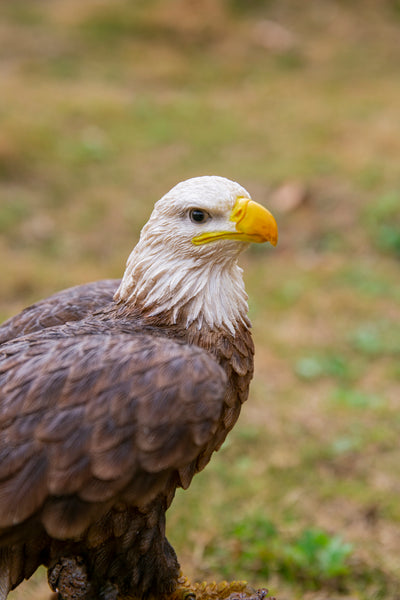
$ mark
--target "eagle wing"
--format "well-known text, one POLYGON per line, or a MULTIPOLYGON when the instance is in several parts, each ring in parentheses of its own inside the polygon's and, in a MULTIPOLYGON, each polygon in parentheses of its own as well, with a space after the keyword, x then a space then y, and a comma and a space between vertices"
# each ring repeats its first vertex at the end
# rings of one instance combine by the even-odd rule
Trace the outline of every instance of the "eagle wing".
POLYGON ((0 349, 0 538, 8 533, 10 528, 38 514, 48 533, 55 537, 65 538, 80 534, 92 521, 99 506, 108 507, 118 499, 128 500, 138 506, 143 505, 165 489, 173 472, 188 465, 210 441, 220 418, 226 386, 226 375, 211 355, 201 348, 147 333, 130 334, 124 333, 80 335, 61 338, 57 327, 2 345, 0 349))
POLYGON ((0 344, 24 335, 50 327, 61 325, 67 322, 80 320, 105 306, 112 301, 115 292, 120 282, 119 280, 101 280, 63 290, 26 308, 17 315, 4 322, 0 327, 0 344))

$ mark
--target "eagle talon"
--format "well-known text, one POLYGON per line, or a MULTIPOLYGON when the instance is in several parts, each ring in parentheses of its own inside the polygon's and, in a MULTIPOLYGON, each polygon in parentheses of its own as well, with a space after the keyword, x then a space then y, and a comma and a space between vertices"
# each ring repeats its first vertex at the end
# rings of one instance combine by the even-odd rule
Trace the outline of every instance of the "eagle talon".
POLYGON ((48 583, 52 590, 57 593, 57 597, 61 600, 88 600, 94 597, 91 583, 88 580, 86 566, 82 558, 78 556, 76 557, 61 557, 58 562, 48 569, 48 583))

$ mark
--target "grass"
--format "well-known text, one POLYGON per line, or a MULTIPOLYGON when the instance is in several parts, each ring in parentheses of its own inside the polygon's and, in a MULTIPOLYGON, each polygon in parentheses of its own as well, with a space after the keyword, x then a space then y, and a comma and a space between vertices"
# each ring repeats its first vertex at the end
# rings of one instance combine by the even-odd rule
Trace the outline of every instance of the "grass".
MULTIPOLYGON (((281 232, 278 248, 252 248, 243 259, 256 345, 256 370, 250 398, 235 430, 204 472, 195 479, 189 491, 178 493, 168 517, 168 531, 186 573, 196 579, 246 578, 257 585, 269 587, 279 600, 332 598, 396 600, 400 583, 400 513, 398 505, 400 346, 399 223, 398 158, 400 150, 399 9, 396 2, 307 2, 300 12, 294 0, 184 4, 181 0, 136 2, 59 0, 55 3, 18 0, 0 5, 3 68, 0 107, 0 250, 2 261, 0 318, 7 318, 28 304, 61 288, 99 278, 120 276, 127 257, 154 202, 177 181, 198 174, 217 173, 238 180, 276 215, 281 232), (305 191, 300 200, 286 206, 278 190, 293 181, 305 191), (271 38, 266 22, 277 21, 290 38, 271 38)), ((43 570, 13 593, 14 600, 39 598, 47 593, 43 570)))

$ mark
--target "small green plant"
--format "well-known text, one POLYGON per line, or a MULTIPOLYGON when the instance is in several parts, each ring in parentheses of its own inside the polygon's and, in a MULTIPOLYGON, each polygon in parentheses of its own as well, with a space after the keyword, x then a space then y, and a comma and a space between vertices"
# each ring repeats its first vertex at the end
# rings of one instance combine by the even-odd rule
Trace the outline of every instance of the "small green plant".
POLYGON ((373 357, 381 355, 396 355, 400 353, 400 328, 397 323, 393 323, 390 321, 380 320, 382 321, 370 321, 360 324, 357 328, 350 336, 350 340, 354 348, 362 354, 373 357))
POLYGON ((256 514, 253 518, 245 519, 236 524, 233 531, 233 536, 238 542, 238 546, 239 550, 238 557, 240 564, 240 568, 244 570, 262 573, 263 577, 269 577, 276 561, 276 555, 279 554, 279 536, 278 531, 273 523, 266 516, 256 514))
POLYGON ((295 582, 309 587, 324 586, 338 589, 343 587, 346 579, 350 574, 349 558, 352 552, 352 545, 346 542, 338 535, 332 535, 319 529, 309 528, 303 530, 298 536, 294 537, 281 533, 271 520, 264 515, 257 513, 243 518, 237 522, 229 534, 236 541, 230 556, 218 556, 217 561, 222 560, 224 565, 229 564, 229 570, 224 572, 228 577, 241 572, 250 573, 266 578, 275 573, 289 582, 295 582))
POLYGON ((358 389, 346 388, 339 388, 332 393, 332 401, 336 404, 352 408, 378 408, 384 405, 384 399, 376 394, 367 393, 358 389))
POLYGON ((341 379, 348 378, 351 373, 351 368, 349 362, 346 357, 336 354, 321 355, 323 356, 313 355, 304 356, 298 359, 295 365, 295 372, 301 379, 312 380, 326 376, 330 376, 341 379))
POLYGON ((343 541, 341 537, 336 535, 332 536, 322 530, 316 529, 306 529, 299 537, 290 544, 285 544, 283 548, 283 554, 279 570, 289 578, 292 579, 300 578, 311 583, 316 584, 345 576, 350 573, 348 559, 352 551, 352 545, 343 541))

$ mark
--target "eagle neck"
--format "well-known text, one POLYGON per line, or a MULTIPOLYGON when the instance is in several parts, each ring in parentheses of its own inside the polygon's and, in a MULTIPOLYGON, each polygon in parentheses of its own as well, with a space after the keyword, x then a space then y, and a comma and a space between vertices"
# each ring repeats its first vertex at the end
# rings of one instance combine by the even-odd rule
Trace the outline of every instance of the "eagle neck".
POLYGON ((212 329, 220 329, 234 335, 239 324, 248 323, 247 315, 248 307, 241 268, 237 265, 237 256, 223 255, 219 261, 205 261, 203 257, 196 259, 190 258, 177 262, 174 256, 168 256, 167 251, 163 256, 162 264, 149 253, 144 256, 139 254, 136 247, 128 260, 126 270, 120 286, 114 298, 117 303, 123 303, 128 311, 139 312, 147 319, 156 320, 159 324, 172 325, 179 324, 185 328, 194 326, 200 329, 205 325, 212 329))

